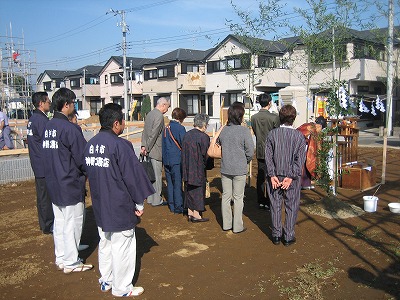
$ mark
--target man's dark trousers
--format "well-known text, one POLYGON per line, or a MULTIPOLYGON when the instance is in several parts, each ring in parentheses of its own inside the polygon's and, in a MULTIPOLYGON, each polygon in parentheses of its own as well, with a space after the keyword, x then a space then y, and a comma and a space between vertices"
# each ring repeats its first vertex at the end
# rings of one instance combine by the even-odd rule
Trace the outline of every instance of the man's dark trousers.
POLYGON ((47 234, 52 233, 53 229, 54 217, 53 211, 52 204, 49 194, 48 194, 46 185, 45 178, 40 178, 36 177, 35 179, 37 199, 37 206, 39 225, 42 232, 47 234))
POLYGON ((265 205, 267 209, 268 208, 270 207, 270 201, 266 192, 266 164, 264 159, 257 159, 258 163, 258 167, 257 180, 256 184, 257 188, 258 204, 260 204, 265 205))

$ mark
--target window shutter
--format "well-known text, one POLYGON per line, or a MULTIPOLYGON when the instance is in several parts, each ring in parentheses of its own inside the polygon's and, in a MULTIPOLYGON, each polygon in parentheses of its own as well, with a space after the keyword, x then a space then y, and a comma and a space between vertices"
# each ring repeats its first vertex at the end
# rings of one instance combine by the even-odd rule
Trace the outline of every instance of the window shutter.
POLYGON ((187 74, 187 64, 185 63, 181 63, 181 74, 187 74))
POLYGON ((167 66, 167 77, 175 77, 175 70, 174 65, 170 65, 172 66, 167 66))
POLYGON ((180 94, 179 97, 179 107, 187 112, 188 110, 187 102, 185 98, 184 98, 182 94, 180 94))
POLYGON ((250 54, 244 54, 241 59, 241 68, 244 69, 249 69, 250 67, 250 54))
POLYGON ((212 61, 208 61, 207 64, 207 73, 213 73, 214 69, 213 71, 213 63, 212 61))

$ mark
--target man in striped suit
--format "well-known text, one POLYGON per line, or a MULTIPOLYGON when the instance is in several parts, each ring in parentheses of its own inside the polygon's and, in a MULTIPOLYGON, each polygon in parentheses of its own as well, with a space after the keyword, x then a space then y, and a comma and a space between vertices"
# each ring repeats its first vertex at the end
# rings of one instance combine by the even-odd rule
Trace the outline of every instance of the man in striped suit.
POLYGON ((304 137, 300 132, 293 127, 293 123, 296 117, 296 109, 291 105, 284 105, 279 112, 281 127, 271 130, 266 139, 265 157, 267 172, 267 189, 271 204, 272 232, 272 241, 275 245, 279 245, 282 237, 284 246, 288 246, 296 242, 294 228, 297 218, 300 201, 301 180, 302 170, 306 156, 306 145, 304 137), (285 206, 285 223, 282 229, 282 199, 285 206))

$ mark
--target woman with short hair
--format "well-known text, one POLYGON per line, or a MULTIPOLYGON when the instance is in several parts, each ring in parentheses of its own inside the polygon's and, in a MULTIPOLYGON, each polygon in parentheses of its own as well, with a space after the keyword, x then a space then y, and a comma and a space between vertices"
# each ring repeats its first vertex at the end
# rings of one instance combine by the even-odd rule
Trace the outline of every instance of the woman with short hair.
POLYGON ((184 184, 184 190, 185 196, 184 203, 184 207, 188 209, 188 220, 195 223, 209 221, 209 218, 203 218, 202 214, 205 210, 205 197, 206 175, 206 163, 208 158, 207 151, 210 144, 210 138, 205 132, 208 126, 209 116, 205 114, 197 114, 194 118, 194 128, 187 132, 183 140, 182 151, 182 172, 184 184))
POLYGON ((181 161, 181 152, 183 140, 186 133, 185 127, 181 124, 186 117, 186 111, 177 107, 172 112, 172 120, 165 126, 162 138, 162 157, 167 185, 167 200, 169 208, 172 213, 179 214, 183 214, 182 178, 181 161))
POLYGON ((219 138, 222 149, 221 167, 222 195, 221 207, 224 231, 231 230, 235 233, 240 233, 246 230, 244 226, 242 217, 244 204, 243 198, 248 170, 248 165, 253 156, 255 147, 250 130, 246 127, 241 125, 243 120, 244 112, 244 107, 243 103, 235 102, 228 108, 228 119, 227 124, 221 132, 219 138), (230 205, 233 201, 233 207, 230 205))

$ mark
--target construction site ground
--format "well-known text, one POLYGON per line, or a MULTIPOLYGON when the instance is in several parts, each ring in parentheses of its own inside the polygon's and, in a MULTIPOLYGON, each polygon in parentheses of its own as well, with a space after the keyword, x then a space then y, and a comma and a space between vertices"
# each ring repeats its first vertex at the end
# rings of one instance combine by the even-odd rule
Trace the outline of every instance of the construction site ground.
MULTIPOLYGON (((385 184, 376 192, 379 198, 377 211, 344 218, 329 218, 310 212, 309 205, 320 205, 324 210, 325 194, 319 189, 302 191, 301 205, 296 228, 297 243, 288 247, 271 243, 271 218, 267 211, 259 209, 256 200, 255 177, 251 178, 251 185, 246 187, 245 196, 244 221, 247 231, 240 234, 223 231, 220 207, 221 195, 221 183, 218 165, 207 174, 211 185, 211 197, 206 200, 206 211, 203 216, 210 218, 210 223, 189 223, 185 216, 171 214, 166 207, 145 207, 145 213, 136 229, 137 241, 137 267, 134 283, 146 289, 139 299, 366 299, 400 299, 400 214, 392 214, 387 207, 389 202, 400 202, 400 149, 388 149, 385 184)), ((91 246, 80 253, 81 257, 96 267, 91 271, 66 275, 56 269, 54 262, 54 248, 52 236, 42 234, 38 228, 34 180, 0 185, 0 228, 2 235, 0 243, 0 299, 113 299, 112 294, 100 292, 97 247, 99 240, 89 194, 86 200, 87 210, 82 242, 91 246)), ((336 197, 342 202, 363 209, 363 196, 374 193, 376 188, 364 192, 338 188, 336 197)), ((382 171, 382 147, 362 147, 359 152, 360 158, 374 158, 377 164, 377 184, 382 171)), ((252 164, 255 172, 256 161, 252 164)))

